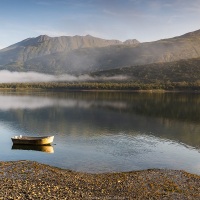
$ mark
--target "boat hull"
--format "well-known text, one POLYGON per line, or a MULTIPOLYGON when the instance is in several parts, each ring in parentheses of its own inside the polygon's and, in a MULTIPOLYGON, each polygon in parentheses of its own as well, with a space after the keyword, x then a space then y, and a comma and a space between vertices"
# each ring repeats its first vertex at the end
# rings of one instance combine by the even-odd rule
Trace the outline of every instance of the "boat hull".
POLYGON ((50 136, 38 137, 34 137, 22 136, 20 137, 16 136, 11 138, 13 143, 13 144, 28 145, 48 145, 52 143, 54 138, 54 136, 50 136))

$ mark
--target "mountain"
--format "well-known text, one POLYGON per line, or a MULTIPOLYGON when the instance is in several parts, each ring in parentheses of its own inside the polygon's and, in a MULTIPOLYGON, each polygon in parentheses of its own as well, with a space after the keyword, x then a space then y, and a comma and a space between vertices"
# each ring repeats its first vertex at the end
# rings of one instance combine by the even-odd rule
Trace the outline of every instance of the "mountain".
POLYGON ((152 42, 140 43, 136 40, 128 40, 124 42, 116 40, 105 40, 87 35, 88 36, 77 36, 71 37, 67 36, 52 38, 44 35, 36 38, 30 38, 6 48, 0 51, 0 65, 1 69, 5 69, 13 71, 34 71, 52 74, 60 74, 65 73, 79 75, 77 74, 89 73, 99 71, 139 65, 146 65, 154 63, 163 63, 177 61, 183 59, 200 58, 200 29, 177 37, 155 41, 152 42))
POLYGON ((76 36, 72 37, 68 36, 54 37, 50 37, 46 35, 41 35, 41 36, 34 38, 29 38, 8 47, 0 51, 0 64, 3 65, 8 64, 12 62, 26 62, 26 61, 31 59, 40 57, 51 54, 65 51, 66 52, 73 51, 71 50, 83 48, 99 47, 103 47, 107 46, 112 45, 122 44, 122 42, 117 40, 106 40, 98 38, 93 37, 89 35, 85 36, 76 36))
POLYGON ((134 45, 139 44, 138 40, 134 39, 131 39, 124 41, 123 44, 128 45, 134 45))

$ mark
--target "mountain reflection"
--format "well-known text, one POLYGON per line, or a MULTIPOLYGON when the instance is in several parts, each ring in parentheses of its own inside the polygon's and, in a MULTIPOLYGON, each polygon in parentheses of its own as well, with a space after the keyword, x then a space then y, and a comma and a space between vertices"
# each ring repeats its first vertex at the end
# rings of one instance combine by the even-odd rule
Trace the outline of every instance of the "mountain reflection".
POLYGON ((168 93, 166 94, 142 93, 86 92, 44 93, 29 93, 25 95, 18 93, 7 93, 5 92, 0 94, 0 120, 4 122, 12 122, 12 127, 19 129, 22 133, 31 134, 56 134, 63 138, 66 135, 73 137, 89 137, 92 135, 112 134, 123 133, 133 135, 140 133, 177 141, 195 147, 200 147, 200 94, 188 94, 168 93))

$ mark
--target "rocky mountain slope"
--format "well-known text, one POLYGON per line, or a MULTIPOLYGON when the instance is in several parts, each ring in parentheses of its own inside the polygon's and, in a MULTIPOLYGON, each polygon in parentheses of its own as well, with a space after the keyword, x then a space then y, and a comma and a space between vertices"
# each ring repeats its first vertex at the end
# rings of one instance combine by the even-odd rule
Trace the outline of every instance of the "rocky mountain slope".
POLYGON ((36 38, 27 39, 19 43, 13 45, 0 51, 0 65, 1 69, 7 69, 13 71, 34 71, 52 74, 63 74, 61 73, 78 74, 89 73, 97 71, 113 69, 138 65, 145 65, 153 63, 163 63, 177 61, 183 59, 200 58, 200 30, 185 34, 181 36, 147 43, 140 43, 136 40, 128 40, 123 43, 117 40, 104 40, 99 38, 95 38, 89 35, 84 37, 80 36, 51 38, 47 36, 40 36, 36 38))
POLYGON ((68 36, 54 37, 50 37, 46 35, 41 35, 41 36, 34 38, 29 38, 8 47, 0 51, 0 64, 3 65, 8 64, 12 62, 25 62, 31 59, 40 57, 51 54, 65 51, 66 53, 75 49, 85 48, 98 47, 103 47, 107 46, 112 45, 122 44, 122 42, 117 40, 106 40, 98 38, 93 37, 89 35, 85 36, 76 36, 72 37, 68 36))

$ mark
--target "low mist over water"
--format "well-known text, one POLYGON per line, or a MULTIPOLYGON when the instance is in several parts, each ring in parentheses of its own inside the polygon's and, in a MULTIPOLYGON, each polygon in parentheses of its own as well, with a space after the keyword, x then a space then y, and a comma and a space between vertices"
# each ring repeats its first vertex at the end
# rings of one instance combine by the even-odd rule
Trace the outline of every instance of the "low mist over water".
POLYGON ((128 78, 125 76, 116 76, 96 78, 86 75, 75 76, 67 74, 59 75, 53 75, 40 73, 34 72, 11 72, 6 70, 2 70, 1 72, 0 70, 0 74, 1 80, 0 78, 0 83, 23 83, 42 82, 50 82, 65 81, 69 82, 76 81, 88 81, 103 80, 107 81, 112 80, 123 80, 128 78))

